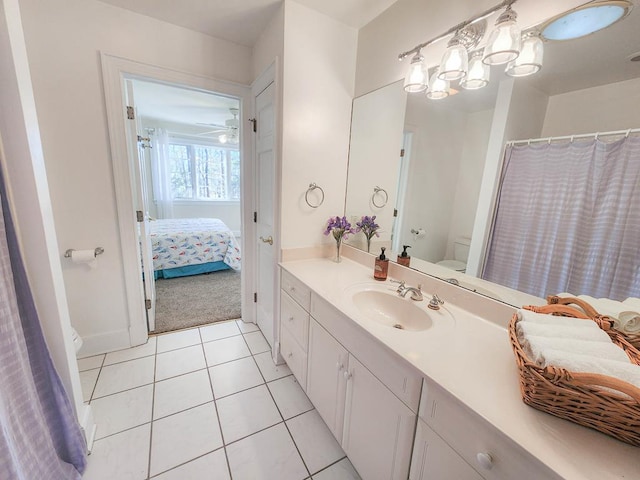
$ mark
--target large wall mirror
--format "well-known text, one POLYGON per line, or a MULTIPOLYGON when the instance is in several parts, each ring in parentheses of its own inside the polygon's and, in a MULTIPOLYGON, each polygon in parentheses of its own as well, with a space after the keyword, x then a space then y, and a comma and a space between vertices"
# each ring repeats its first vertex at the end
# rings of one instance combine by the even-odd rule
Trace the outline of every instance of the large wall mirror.
MULTIPOLYGON (((489 86, 479 91, 461 91, 442 100, 428 100, 424 94, 405 94, 401 80, 354 99, 345 215, 354 223, 364 215, 375 216, 381 230, 371 243, 371 254, 378 254, 380 245, 387 247, 393 262, 404 245, 410 245, 411 267, 516 306, 540 300, 540 296, 481 280, 494 206, 484 212, 478 207, 491 196, 494 203, 505 143, 516 139, 566 136, 640 128, 640 61, 630 61, 634 55, 640 55, 640 9, 636 8, 621 22, 587 37, 563 42, 546 42, 544 65, 541 72, 531 77, 511 79, 493 67, 489 86)), ((367 243, 362 233, 351 237, 348 243, 357 248, 367 250, 367 243)), ((640 209, 640 205, 625 205, 619 209, 640 209)), ((573 294, 593 294, 579 290, 573 294)))

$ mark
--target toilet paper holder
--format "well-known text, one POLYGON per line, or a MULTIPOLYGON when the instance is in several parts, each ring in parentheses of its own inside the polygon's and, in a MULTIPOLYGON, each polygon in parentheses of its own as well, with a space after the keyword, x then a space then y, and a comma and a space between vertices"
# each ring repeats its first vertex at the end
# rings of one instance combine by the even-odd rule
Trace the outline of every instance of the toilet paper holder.
MULTIPOLYGON (((104 253, 104 248, 102 247, 96 247, 94 250, 94 256, 96 256, 100 255, 104 253)), ((72 252, 75 250, 73 249, 67 249, 64 254, 64 257, 67 258, 71 258, 72 252)))

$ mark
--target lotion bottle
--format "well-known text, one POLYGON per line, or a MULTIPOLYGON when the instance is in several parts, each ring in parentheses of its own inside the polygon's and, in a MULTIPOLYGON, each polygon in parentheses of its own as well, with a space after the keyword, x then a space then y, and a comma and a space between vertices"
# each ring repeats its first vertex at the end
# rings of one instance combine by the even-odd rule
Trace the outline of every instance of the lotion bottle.
POLYGON ((407 248, 411 248, 411 246, 407 245, 403 245, 403 249, 402 253, 397 256, 397 263, 406 267, 410 267, 410 261, 411 257, 409 256, 407 252, 407 248))
POLYGON ((381 246, 381 252, 380 256, 375 258, 374 275, 374 279, 382 281, 386 280, 388 272, 388 267, 389 261, 386 257, 384 252, 386 248, 381 246))

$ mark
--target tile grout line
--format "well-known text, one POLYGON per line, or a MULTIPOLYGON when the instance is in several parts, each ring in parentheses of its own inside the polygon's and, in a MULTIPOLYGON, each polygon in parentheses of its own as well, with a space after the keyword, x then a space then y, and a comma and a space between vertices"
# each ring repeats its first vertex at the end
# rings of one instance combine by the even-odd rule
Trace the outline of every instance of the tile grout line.
POLYGON ((147 479, 151 478, 151 467, 152 455, 153 435, 154 418, 155 400, 155 391, 156 377, 157 355, 157 348, 158 350, 157 339, 155 343, 154 368, 154 378, 152 390, 152 395, 151 416, 149 438, 149 448, 147 470, 147 479))
MULTIPOLYGON (((276 401, 271 391, 268 387, 266 380, 255 358, 255 355, 252 355, 252 357, 260 374, 265 382, 264 384, 279 414, 283 421, 282 422, 289 435, 294 446, 302 462, 304 467, 308 474, 307 478, 311 476, 310 470, 306 463, 292 434, 276 401)), ((264 351, 260 353, 265 353, 264 351)))
MULTIPOLYGON (((230 464, 223 432, 217 405, 215 397, 215 393, 213 388, 213 384, 208 364, 205 350, 204 346, 204 342, 202 342, 202 334, 198 327, 198 333, 201 339, 201 343, 200 343, 205 361, 206 369, 213 400, 214 408, 216 414, 216 418, 220 432, 221 440, 227 466, 229 477, 232 480, 232 476, 230 464)), ((238 328, 236 323, 236 328, 240 329, 238 328)))

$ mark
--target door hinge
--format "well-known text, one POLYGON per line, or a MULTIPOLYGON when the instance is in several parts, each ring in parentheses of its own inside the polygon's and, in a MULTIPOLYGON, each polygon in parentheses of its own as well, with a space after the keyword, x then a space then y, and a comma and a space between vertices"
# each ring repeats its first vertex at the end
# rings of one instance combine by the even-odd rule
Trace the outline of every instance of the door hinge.
POLYGON ((136 212, 136 219, 138 223, 142 223, 144 220, 144 215, 142 211, 138 210, 136 212))
POLYGON ((151 301, 150 299, 145 299, 145 306, 146 310, 150 310, 152 306, 151 301))
POLYGON ((126 107, 127 119, 131 120, 135 119, 135 114, 134 107, 130 106, 128 106, 126 107))
POLYGON ((257 131, 257 120, 256 118, 247 119, 252 123, 252 129, 255 134, 257 131))
POLYGON ((393 217, 397 217, 398 215, 398 210, 394 208, 393 213, 393 217))
POLYGON ((253 214, 253 222, 256 223, 257 223, 257 211, 254 211, 253 214))
POLYGON ((254 303, 257 303, 257 292, 254 292, 253 299, 254 297, 254 303))
POLYGON ((405 148, 401 149, 400 153, 400 157, 404 157, 405 153, 405 149, 403 149, 405 148))

